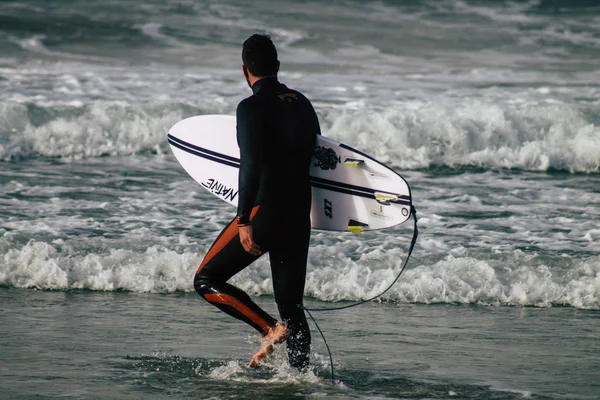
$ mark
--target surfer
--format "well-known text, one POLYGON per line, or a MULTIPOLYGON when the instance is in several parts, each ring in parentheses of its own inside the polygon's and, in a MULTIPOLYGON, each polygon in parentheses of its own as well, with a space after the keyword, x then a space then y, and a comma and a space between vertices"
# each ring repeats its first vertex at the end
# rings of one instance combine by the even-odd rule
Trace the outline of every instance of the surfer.
POLYGON ((259 351, 252 357, 249 366, 256 367, 273 350, 273 346, 286 341, 289 361, 293 367, 303 370, 308 367, 311 338, 304 311, 298 307, 303 301, 311 223, 310 219, 311 195, 309 168, 320 126, 313 106, 303 94, 287 87, 278 81, 279 62, 276 49, 269 36, 254 34, 244 42, 242 51, 243 73, 254 94, 240 102, 237 108, 237 137, 240 153, 239 186, 237 216, 225 227, 211 247, 197 270, 194 280, 195 290, 206 300, 228 314, 249 324, 262 334, 263 340, 259 351), (274 294, 281 320, 279 322, 255 304, 246 293, 226 282, 266 252, 269 252, 274 294))

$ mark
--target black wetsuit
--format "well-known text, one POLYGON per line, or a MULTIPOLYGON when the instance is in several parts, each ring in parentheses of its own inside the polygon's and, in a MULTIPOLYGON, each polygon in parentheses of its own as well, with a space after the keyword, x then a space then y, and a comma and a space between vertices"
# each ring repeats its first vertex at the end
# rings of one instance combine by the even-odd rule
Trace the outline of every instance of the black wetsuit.
POLYGON ((264 335, 278 322, 257 306, 248 295, 225 281, 259 258, 245 251, 240 242, 238 234, 238 224, 251 223, 254 239, 263 251, 269 252, 275 298, 282 321, 287 325, 290 335, 287 341, 288 355, 292 366, 302 369, 308 365, 310 345, 310 331, 303 310, 297 307, 302 302, 305 283, 307 256, 309 246, 311 194, 309 170, 316 139, 320 129, 316 114, 309 100, 299 92, 289 89, 273 77, 261 79, 252 86, 253 95, 243 100, 237 108, 237 136, 241 158, 239 178, 238 216, 223 230, 206 255, 195 276, 194 285, 198 293, 209 302, 225 312, 251 325, 264 335))

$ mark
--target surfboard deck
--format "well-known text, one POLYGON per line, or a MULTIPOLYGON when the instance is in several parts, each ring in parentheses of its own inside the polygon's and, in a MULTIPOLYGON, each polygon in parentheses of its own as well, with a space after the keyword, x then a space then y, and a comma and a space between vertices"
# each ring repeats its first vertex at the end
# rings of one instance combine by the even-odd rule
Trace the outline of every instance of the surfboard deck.
MULTIPOLYGON (((311 222, 313 229, 359 232, 387 228, 403 223, 410 217, 412 202, 410 187, 404 178, 387 166, 371 157, 349 146, 323 136, 318 136, 310 171, 312 192, 311 222)), ((175 156, 186 172, 203 187, 219 198, 237 207, 239 160, 239 149, 236 136, 236 117, 228 115, 203 115, 185 119, 177 123, 168 131, 168 141, 175 156)), ((285 192, 281 197, 285 202, 285 192)))

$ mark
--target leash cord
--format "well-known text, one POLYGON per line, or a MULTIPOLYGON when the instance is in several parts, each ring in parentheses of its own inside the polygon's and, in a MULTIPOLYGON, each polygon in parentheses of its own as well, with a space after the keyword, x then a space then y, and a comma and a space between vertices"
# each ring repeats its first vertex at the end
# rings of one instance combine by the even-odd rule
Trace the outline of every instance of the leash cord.
POLYGON ((340 307, 324 308, 320 308, 314 309, 305 307, 301 304, 298 305, 299 308, 307 312, 309 316, 317 328, 323 339, 329 355, 331 367, 331 375, 332 383, 335 384, 333 360, 330 350, 324 335, 310 311, 316 312, 321 311, 330 311, 341 310, 357 306, 371 301, 381 296, 390 290, 395 283, 397 282, 404 271, 407 265, 415 245, 418 235, 418 231, 416 209, 411 205, 411 211, 414 221, 414 228, 413 235, 406 259, 399 273, 390 285, 382 292, 368 299, 364 299, 352 304, 340 307))
POLYGON ((301 307, 305 310, 315 325, 324 341, 325 345, 327 349, 330 361, 331 369, 331 379, 333 384, 335 384, 335 379, 334 372, 332 355, 326 339, 322 331, 314 318, 308 309, 301 307))

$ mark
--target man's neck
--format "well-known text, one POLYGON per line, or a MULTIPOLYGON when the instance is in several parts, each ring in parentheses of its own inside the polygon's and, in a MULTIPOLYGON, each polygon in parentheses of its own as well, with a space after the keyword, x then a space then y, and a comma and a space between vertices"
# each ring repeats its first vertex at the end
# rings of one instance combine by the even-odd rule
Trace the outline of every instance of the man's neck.
POLYGON ((250 80, 250 84, 253 91, 254 92, 256 92, 259 86, 261 86, 262 85, 258 82, 271 80, 275 80, 277 79, 277 75, 272 75, 274 76, 271 76, 256 78, 254 80, 250 80), (255 85, 259 84, 258 85, 258 86, 255 85))

